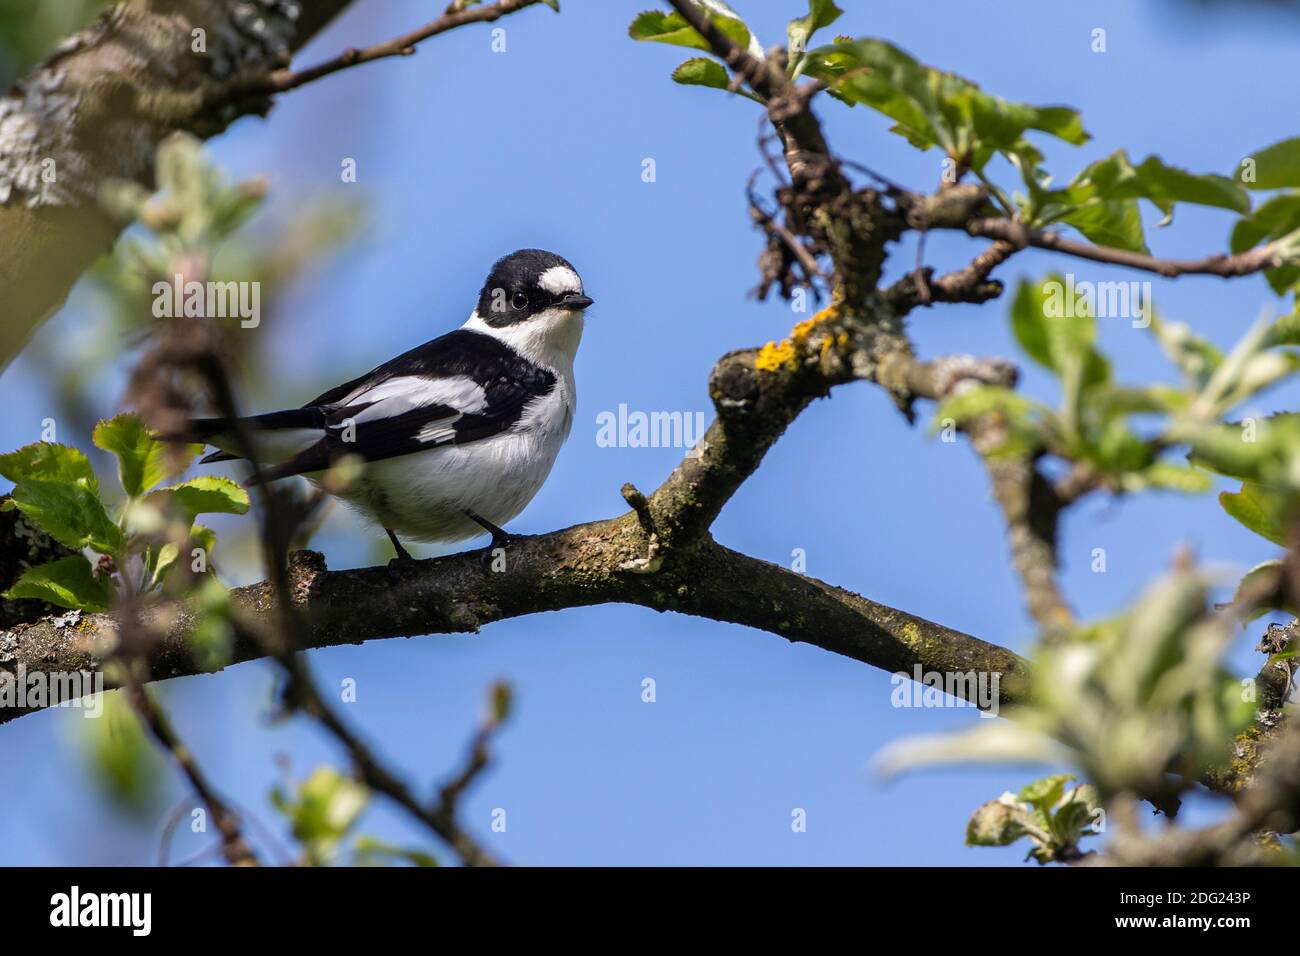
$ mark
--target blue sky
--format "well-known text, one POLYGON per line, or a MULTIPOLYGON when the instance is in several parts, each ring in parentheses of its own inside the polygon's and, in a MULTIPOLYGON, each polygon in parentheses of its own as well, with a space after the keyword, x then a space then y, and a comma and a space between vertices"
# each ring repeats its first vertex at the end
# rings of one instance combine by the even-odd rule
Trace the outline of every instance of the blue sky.
MULTIPOLYGON (((748 299, 761 242, 748 221, 743 184, 757 165, 758 107, 716 91, 678 87, 667 78, 684 51, 627 40, 626 25, 647 1, 565 0, 562 16, 537 7, 502 21, 508 50, 494 55, 487 26, 434 38, 414 57, 351 70, 284 96, 267 121, 246 119, 211 144, 212 156, 235 176, 269 175, 273 216, 345 189, 369 202, 369 223, 358 241, 324 264, 255 332, 276 376, 258 391, 288 406, 464 321, 491 260, 522 245, 550 248, 573 261, 596 300, 576 367, 580 401, 575 429, 547 485, 511 529, 531 534, 620 513, 622 482, 653 489, 681 456, 680 450, 598 447, 596 415, 619 408, 707 413, 706 375, 721 353, 781 337, 797 318, 784 303, 748 299), (357 160, 358 183, 340 182, 340 161, 357 160), (655 159, 657 181, 642 182, 643 159, 655 159)), ((310 658, 325 687, 354 677, 359 699, 344 711, 412 779, 430 788, 459 760, 490 680, 505 677, 518 689, 516 717, 499 739, 496 765, 466 802, 464 822, 506 859, 521 864, 1019 864, 1024 851, 965 848, 964 823, 974 807, 1047 771, 1022 767, 924 772, 883 783, 868 771, 873 753, 900 736, 968 726, 973 711, 891 708, 889 675, 820 650, 740 627, 612 605, 496 623, 477 636, 435 636, 314 652, 310 658), (493 808, 507 810, 506 833, 488 833, 493 808), (807 810, 807 832, 791 832, 792 809, 807 810), (657 702, 641 702, 643 678, 657 681, 657 702)), ((834 31, 879 36, 1010 99, 1075 105, 1095 139, 1081 149, 1044 141, 1050 168, 1063 178, 1120 147, 1199 171, 1231 172, 1242 155, 1292 133, 1295 20, 1268 13, 1206 14, 1182 3, 880 3, 840 0, 847 12, 834 31), (1092 30, 1107 30, 1107 53, 1091 53, 1092 30)), ((713 533, 724 544, 784 565, 803 548, 809 574, 995 642, 1025 650, 1032 634, 983 472, 966 444, 945 445, 903 422, 881 391, 863 383, 816 403, 797 421, 719 518, 713 533)), ((186 794, 173 773, 159 812, 134 821, 108 811, 79 755, 75 712, 43 712, 2 728, 0 863, 151 863, 166 811, 186 794)), ((1090 500, 1066 519, 1062 542, 1065 587, 1082 616, 1102 615, 1131 601, 1184 541, 1211 563, 1241 569, 1272 555, 1270 546, 1230 521, 1209 499, 1151 496, 1128 501, 1090 500), (1107 573, 1089 572, 1094 547, 1107 549, 1107 573)), ((214 778, 243 806, 275 826, 267 795, 286 753, 297 775, 342 758, 311 724, 267 722, 272 669, 247 663, 220 675, 169 682, 164 693, 177 725, 214 778)), ((816 105, 835 149, 917 189, 938 182, 940 155, 912 150, 879 115, 823 99, 816 105)), ((1227 345, 1274 299, 1262 279, 1156 281, 1159 309, 1227 345)), ((1004 303, 918 310, 910 321, 919 354, 1013 354, 1004 303)), ((361 1, 302 55, 301 64, 405 31, 429 16, 427 3, 361 1)), ((20 362, 0 377, 0 448, 35 441, 51 403, 38 376, 20 362)), ((1148 233, 1157 254, 1198 255, 1226 247, 1229 215, 1181 206, 1173 227, 1148 233)), ((1174 379, 1146 333, 1102 321, 1101 338, 1122 379, 1174 379)), ((372 562, 376 535, 339 510, 315 542, 336 569, 372 562)), ((1029 252, 999 270, 1004 280, 1070 270, 1080 279, 1146 277, 1029 252)), ((764 43, 779 42, 798 2, 736 2, 764 43)), ((77 297, 41 334, 49 344, 72 340, 95 317, 91 299, 77 297)), ((421 838, 398 814, 376 803, 361 829, 411 843, 421 838)), ((926 257, 938 267, 959 265, 979 247, 957 236, 933 236, 926 257)), ((1054 383, 1027 367, 1023 387, 1051 400, 1054 383)), ((1246 632, 1233 659, 1253 673, 1255 633, 1246 632)), ((890 277, 912 266, 914 246, 895 250, 890 277)), ((105 416, 120 393, 120 376, 103 394, 105 416)), ((177 857, 203 845, 185 833, 177 857)), ((1189 819, 1205 819, 1213 806, 1195 804, 1189 819)))

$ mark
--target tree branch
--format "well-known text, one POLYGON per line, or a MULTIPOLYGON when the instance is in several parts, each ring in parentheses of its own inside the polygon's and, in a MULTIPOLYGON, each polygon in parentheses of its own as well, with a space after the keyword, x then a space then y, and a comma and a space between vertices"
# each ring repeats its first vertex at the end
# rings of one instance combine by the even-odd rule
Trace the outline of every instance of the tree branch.
POLYGON ((249 92, 280 93, 289 91, 333 73, 355 66, 386 58, 414 55, 418 44, 434 36, 466 24, 482 22, 491 22, 516 11, 543 2, 543 0, 498 0, 494 3, 468 8, 454 4, 441 16, 420 28, 386 42, 363 48, 350 48, 332 59, 299 71, 282 70, 252 81, 248 88, 249 92))
MULTIPOLYGON (((788 570, 726 549, 705 536, 677 550, 656 574, 640 574, 622 566, 644 556, 649 543, 635 513, 512 541, 505 573, 485 571, 476 551, 418 562, 411 567, 328 571, 318 552, 295 552, 289 571, 295 605, 302 611, 311 649, 392 637, 476 632, 486 624, 531 613, 617 602, 743 624, 838 653, 888 671, 976 671, 1001 673, 1001 704, 1009 704, 1023 696, 1028 665, 1011 651, 788 570)), ((13 672, 96 672, 117 640, 116 624, 109 615, 84 615, 76 625, 60 627, 48 619, 13 629, 8 658, 0 667, 13 672)), ((187 642, 196 620, 190 608, 181 602, 152 607, 144 619, 159 637, 148 658, 150 681, 221 670, 193 652, 187 642)), ((267 627, 275 618, 272 585, 266 581, 231 592, 240 631, 267 627)), ((262 643, 245 633, 234 643, 229 664, 266 657, 262 643)), ((41 708, 0 710, 0 724, 41 708)))
POLYGON ((1096 245, 1066 238, 1055 232, 1028 228, 1009 219, 996 218, 970 220, 964 227, 970 234, 1009 243, 1016 249, 1032 247, 1054 251, 1097 262, 1127 267, 1168 277, 1198 274, 1228 278, 1244 276, 1278 266, 1278 258, 1274 244, 1268 243, 1236 255, 1216 254, 1193 260, 1164 259, 1137 252, 1096 245))
POLYGON ((209 139, 243 115, 266 115, 275 95, 352 64, 401 53, 422 39, 464 24, 492 20, 541 0, 504 0, 484 6, 452 10, 419 31, 386 44, 342 56, 299 74, 285 69, 290 57, 353 0, 122 0, 91 27, 63 41, 51 56, 0 98, 0 300, 5 306, 0 330, 0 370, 15 357, 41 323, 60 308, 77 279, 111 246, 124 226, 101 207, 101 193, 108 182, 126 181, 152 187, 156 146, 171 133, 182 131, 209 139))

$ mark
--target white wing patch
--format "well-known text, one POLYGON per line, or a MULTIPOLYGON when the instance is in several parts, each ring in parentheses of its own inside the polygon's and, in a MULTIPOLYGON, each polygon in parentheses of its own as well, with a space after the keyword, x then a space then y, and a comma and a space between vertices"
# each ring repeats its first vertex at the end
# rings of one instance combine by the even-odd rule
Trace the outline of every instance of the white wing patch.
POLYGON ((344 414, 351 405, 369 405, 352 417, 355 422, 362 423, 391 418, 415 409, 431 405, 444 405, 456 409, 459 414, 480 412, 487 406, 487 398, 484 389, 469 376, 451 376, 432 379, 420 376, 400 376, 385 380, 372 387, 360 389, 348 395, 339 404, 344 414))
POLYGON ((463 417, 459 412, 456 415, 431 422, 419 431, 416 436, 418 440, 428 443, 439 444, 452 440, 455 436, 454 424, 463 417))

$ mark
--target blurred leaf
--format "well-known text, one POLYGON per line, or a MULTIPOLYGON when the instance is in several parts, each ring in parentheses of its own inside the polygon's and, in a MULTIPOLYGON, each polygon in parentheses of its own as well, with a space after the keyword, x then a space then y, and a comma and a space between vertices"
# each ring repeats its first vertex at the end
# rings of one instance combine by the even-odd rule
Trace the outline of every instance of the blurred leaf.
POLYGON ((95 576, 93 567, 83 555, 72 555, 49 563, 26 569, 17 581, 3 596, 10 599, 35 599, 66 608, 76 608, 89 612, 103 612, 108 610, 112 597, 112 591, 109 585, 95 576))
POLYGON ((66 547, 76 551, 89 547, 102 554, 114 554, 125 544, 122 533, 109 517, 95 492, 81 483, 33 479, 23 481, 16 485, 5 507, 17 507, 35 524, 66 547))
POLYGON ((1149 252, 1144 236, 1140 214, 1136 202, 1132 200, 1114 200, 1088 203, 1062 216, 1059 220, 1074 227, 1088 239, 1096 245, 1143 253, 1149 252))
MULTIPOLYGON (((1277 585, 1285 568, 1284 562, 1278 559, 1258 563, 1246 573, 1238 584, 1231 603, 1238 606, 1247 601, 1254 602, 1260 601, 1260 594, 1273 595, 1278 593, 1277 585)), ((1293 616, 1300 616, 1300 606, 1279 601, 1264 600, 1245 618, 1245 622, 1253 621, 1275 610, 1282 611, 1293 616)))
MULTIPOLYGON (((1234 255, 1249 250, 1262 242, 1282 240, 1300 230, 1300 193, 1291 192, 1273 197, 1236 223, 1230 236, 1230 250, 1234 255)), ((1292 288, 1300 277, 1300 265, 1288 263, 1265 271, 1265 275, 1275 293, 1282 295, 1292 288)))
POLYGON ((1078 146, 1090 137, 1083 129, 1078 113, 1065 107, 1037 107, 1013 102, 982 92, 978 86, 958 76, 923 65, 902 50, 882 40, 865 39, 819 47, 808 53, 802 71, 827 83, 832 93, 851 105, 867 105, 896 121, 895 131, 923 150, 938 145, 951 157, 979 172, 995 151, 1011 152, 1021 144, 1023 134, 1030 129, 1043 131, 1078 146))
POLYGON ((1084 785, 1066 791, 1066 784, 1075 778, 1069 773, 1044 778, 1026 785, 1017 796, 1009 792, 977 809, 967 824, 967 845, 1007 846, 1026 836, 1034 843, 1028 857, 1041 864, 1056 862, 1073 862, 1082 855, 1077 844, 1085 836, 1096 835, 1090 825, 1097 805, 1094 788, 1084 785))
POLYGON ((149 494, 145 500, 165 510, 174 509, 192 520, 196 515, 212 513, 245 514, 249 507, 249 497, 247 491, 231 480, 223 477, 206 475, 194 478, 180 484, 160 489, 149 494))
POLYGON ((1026 454, 1046 444, 1055 429, 1055 415, 1047 407, 1012 390, 1000 386, 980 385, 963 389, 941 402, 936 411, 931 428, 932 434, 941 431, 948 419, 960 425, 990 413, 1001 414, 1006 427, 1004 439, 1000 445, 985 451, 994 457, 1026 454))
POLYGON ((136 497, 157 484, 167 476, 169 471, 176 473, 183 470, 193 458, 204 449, 200 444, 175 445, 175 457, 170 456, 172 446, 154 438, 137 414, 124 413, 112 419, 99 422, 93 433, 93 441, 96 446, 117 456, 120 482, 129 497, 136 497))
POLYGON ((730 77, 725 68, 715 60, 701 57, 686 60, 672 73, 672 79, 679 84, 701 86, 724 90, 730 89, 730 77))
POLYGON ((1176 202, 1182 202, 1221 208, 1243 214, 1250 213, 1250 199, 1244 190, 1230 179, 1213 174, 1194 174, 1180 168, 1166 165, 1157 155, 1148 156, 1139 166, 1133 166, 1124 150, 1119 150, 1108 157, 1090 165, 1077 177, 1073 185, 1091 187, 1100 199, 1145 199, 1151 202, 1167 216, 1171 215, 1176 202))
POLYGON ((0 475, 16 484, 29 479, 36 479, 77 484, 95 493, 99 492, 97 480, 92 467, 85 454, 78 449, 50 442, 38 442, 0 456, 0 475))
POLYGON ((809 14, 790 21, 787 29, 788 49, 793 59, 807 50, 809 40, 816 31, 832 24, 842 15, 843 11, 836 6, 833 0, 809 0, 809 14))
POLYGON ((971 846, 1008 846, 1027 835, 1035 824, 1032 814, 1014 803, 995 800, 984 804, 972 813, 967 825, 965 844, 971 846))
POLYGON ((1144 469, 1124 476, 1123 485, 1126 491, 1138 491, 1150 489, 1163 489, 1195 494, 1202 494, 1212 490, 1213 480, 1209 474, 1202 470, 1194 467, 1177 465, 1169 462, 1157 462, 1144 469))
POLYGON ((331 860, 340 842, 362 814, 369 800, 369 791, 363 785, 331 768, 322 766, 316 769, 289 794, 277 787, 272 794, 272 803, 291 821, 293 836, 303 844, 313 862, 320 865, 331 860))
POLYGON ((161 760, 129 704, 121 694, 102 694, 103 711, 99 718, 77 721, 84 734, 83 742, 96 781, 118 806, 142 817, 149 816, 151 824, 157 822, 151 811, 160 797, 163 767, 161 760))
POLYGON ((1294 310, 1278 318, 1269 329, 1266 340, 1266 346, 1295 346, 1300 345, 1300 306, 1294 310))
POLYGON ((892 776, 924 766, 976 763, 1045 762, 1063 757, 1064 750, 1048 737, 1025 725, 1009 721, 982 721, 975 726, 955 733, 914 736, 886 745, 875 761, 878 771, 885 776, 892 776))
POLYGON ((1020 345, 1035 362, 1063 377, 1074 368, 1081 369, 1080 388, 1087 388, 1106 381, 1110 376, 1109 363, 1093 346, 1096 334, 1092 310, 1085 300, 1077 296, 1075 302, 1068 301, 1070 286, 1061 275, 1051 275, 1039 283, 1021 280, 1012 306, 1010 316, 1013 331, 1020 345))
POLYGON ((111 4, 112 0, 5 0, 0 5, 0 89, 8 88, 17 77, 26 72, 51 53, 57 43, 65 37, 91 24, 95 17, 111 4))
POLYGON ((1119 474, 1145 471, 1152 463, 1155 452, 1148 443, 1135 434, 1123 419, 1113 418, 1084 441, 1082 450, 1085 456, 1105 472, 1119 474))
MULTIPOLYGON (((677 12, 665 13, 658 11, 648 11, 637 15, 629 29, 629 36, 634 40, 658 42, 711 52, 708 42, 677 12)), ((717 27, 742 49, 748 49, 751 42, 751 35, 747 26, 736 16, 710 10, 710 17, 713 23, 717 27)))
POLYGON ((1279 491, 1256 484, 1244 483, 1239 493, 1222 492, 1219 496, 1220 504, 1226 512, 1246 528, 1279 545, 1285 545, 1290 524, 1295 519, 1297 510, 1295 498, 1279 491))
POLYGON ((1292 187, 1300 187, 1300 138, 1291 138, 1254 152, 1250 156, 1254 161, 1254 181, 1248 181, 1242 178, 1245 169, 1239 168, 1237 179, 1250 189, 1263 190, 1292 187))
POLYGON ((1153 313, 1149 328, 1156 337, 1165 355, 1176 365, 1187 380, 1199 390, 1204 387, 1212 375, 1223 362, 1223 353, 1209 341, 1199 336, 1185 323, 1167 322, 1153 313))
POLYGON ((1040 779, 1024 786, 1018 793, 1018 799, 1039 809, 1048 809, 1055 805, 1064 795, 1066 784, 1076 779, 1074 774, 1059 774, 1040 779))
POLYGON ((1040 853, 1030 854, 1041 862, 1069 851, 1068 831, 1078 833, 1087 815, 1072 809, 1058 822, 1054 816, 1077 797, 1091 806, 1120 792, 1157 793, 1165 785, 1167 770, 1175 764, 1191 777, 1230 758, 1232 738, 1254 720, 1254 703, 1244 699, 1236 676, 1224 666, 1224 658, 1237 630, 1231 616, 1211 613, 1206 579, 1191 571, 1179 570, 1148 588, 1134 605, 1117 616, 1081 626, 1068 639, 1040 645, 1034 659, 1033 687, 1027 703, 1017 707, 1013 720, 945 736, 901 741, 889 747, 880 759, 886 769, 894 772, 924 764, 966 762, 1044 761, 1069 762, 1097 787, 1097 796, 1082 787, 1064 797, 1041 828, 1053 831, 1040 853))
POLYGON ((358 836, 354 842, 355 864, 363 866, 381 864, 391 861, 403 862, 418 867, 437 867, 438 863, 435 857, 426 851, 403 848, 370 836, 358 836))

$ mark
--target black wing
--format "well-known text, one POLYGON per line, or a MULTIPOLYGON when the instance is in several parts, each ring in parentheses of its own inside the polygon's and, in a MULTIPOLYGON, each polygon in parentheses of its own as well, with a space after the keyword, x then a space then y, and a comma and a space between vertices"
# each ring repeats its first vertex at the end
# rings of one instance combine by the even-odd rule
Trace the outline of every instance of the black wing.
POLYGON ((258 417, 272 427, 321 428, 322 437, 286 461, 261 471, 263 481, 325 469, 347 454, 357 455, 367 461, 376 461, 448 444, 463 444, 493 436, 517 423, 529 402, 549 393, 555 386, 555 374, 528 361, 492 336, 461 328, 422 345, 349 382, 327 391, 299 410, 258 417))

